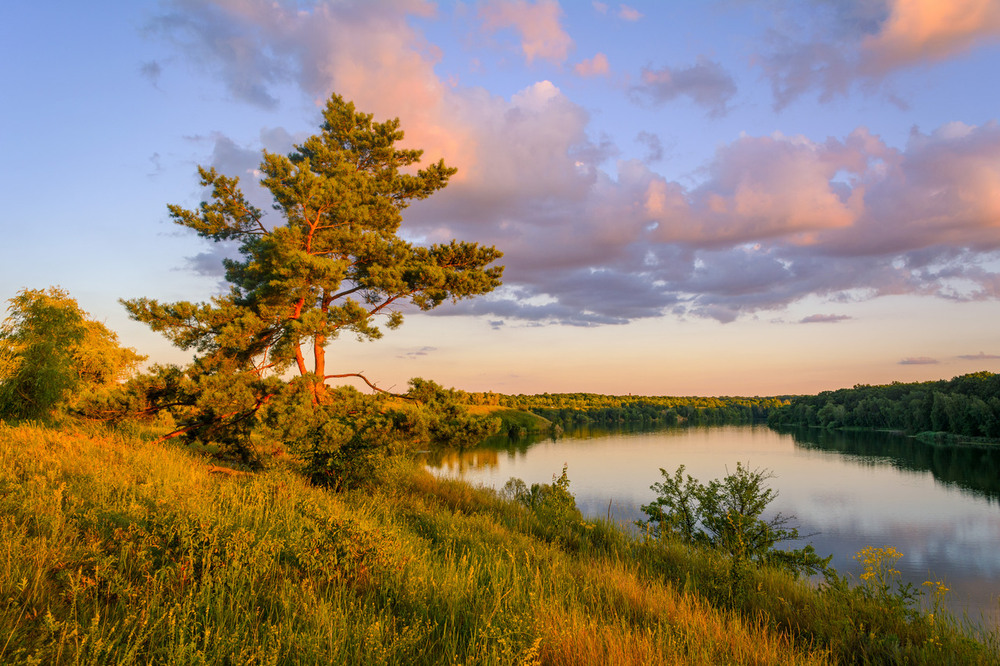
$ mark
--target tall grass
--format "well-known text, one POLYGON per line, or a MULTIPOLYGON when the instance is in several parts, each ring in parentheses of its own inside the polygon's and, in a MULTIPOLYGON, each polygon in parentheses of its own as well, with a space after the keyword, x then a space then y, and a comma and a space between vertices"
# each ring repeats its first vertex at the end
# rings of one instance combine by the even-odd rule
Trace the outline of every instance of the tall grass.
POLYGON ((278 464, 256 475, 232 473, 173 445, 149 443, 135 433, 58 431, 27 425, 0 425, 0 663, 21 664, 723 664, 943 663, 995 663, 998 649, 993 635, 971 639, 949 623, 882 610, 876 601, 845 589, 822 592, 774 572, 755 572, 736 595, 728 582, 729 565, 717 554, 692 551, 676 543, 639 540, 602 521, 549 525, 531 511, 488 490, 438 478, 401 463, 389 484, 336 495, 308 485, 289 464, 278 464))

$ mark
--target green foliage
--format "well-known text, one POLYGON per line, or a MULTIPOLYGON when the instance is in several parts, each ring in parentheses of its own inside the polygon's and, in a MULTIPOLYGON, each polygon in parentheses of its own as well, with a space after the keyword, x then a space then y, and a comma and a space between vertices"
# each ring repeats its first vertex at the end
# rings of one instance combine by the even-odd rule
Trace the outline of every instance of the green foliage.
POLYGON ((422 150, 399 150, 394 145, 404 137, 397 118, 380 124, 335 94, 326 105, 321 132, 309 138, 286 157, 264 151, 261 185, 269 191, 282 221, 274 225, 245 199, 237 180, 201 167, 202 185, 212 188, 212 202, 203 202, 198 212, 169 206, 174 221, 215 242, 237 241, 242 259, 224 261, 231 292, 206 304, 163 304, 146 298, 123 301, 131 316, 166 334, 176 345, 211 356, 233 358, 240 366, 279 373, 294 365, 305 376, 305 343, 312 343, 314 383, 325 378, 324 345, 344 331, 373 340, 383 335, 375 319, 384 316, 390 329, 403 321, 395 306, 407 301, 426 311, 444 302, 489 292, 499 285, 503 267, 486 267, 502 255, 496 249, 458 241, 427 247, 415 246, 397 237, 403 210, 414 200, 425 198, 446 185, 454 170, 439 162, 411 173, 407 168, 419 161, 422 150))
POLYGON ((894 382, 887 385, 857 385, 850 389, 823 392, 814 396, 798 396, 768 414, 768 423, 773 426, 800 425, 834 428, 892 429, 912 434, 929 431, 943 433, 969 439, 1000 439, 1000 375, 984 371, 955 377, 951 380, 911 383, 894 382))
POLYGON ((609 427, 624 425, 657 426, 679 424, 702 425, 741 424, 766 420, 770 411, 782 405, 783 401, 777 398, 636 396, 620 396, 585 393, 565 394, 545 394, 536 395, 503 395, 498 402, 503 406, 532 412, 564 428, 593 424, 609 427))
POLYGON ((751 469, 738 462, 736 472, 703 485, 689 475, 684 475, 685 466, 681 465, 672 475, 662 468, 663 481, 650 486, 658 494, 654 501, 641 507, 649 520, 637 522, 639 526, 648 529, 651 536, 658 537, 674 536, 691 545, 700 545, 718 549, 727 554, 731 560, 734 573, 740 574, 744 565, 750 563, 780 567, 795 573, 804 572, 812 574, 826 569, 831 558, 818 558, 811 546, 792 551, 777 549, 779 543, 800 539, 797 528, 788 526, 793 517, 778 514, 766 521, 762 516, 778 494, 765 483, 774 475, 767 470, 751 469))
MULTIPOLYGON (((301 435, 297 450, 320 451, 316 438, 333 437, 335 442, 325 447, 337 455, 308 463, 326 470, 350 451, 365 451, 390 437, 385 434, 394 417, 359 408, 353 396, 345 400, 344 393, 328 389, 325 381, 355 376, 376 387, 359 373, 327 372, 326 345, 344 332, 370 341, 383 336, 381 325, 393 330, 404 320, 398 307, 407 304, 426 311, 444 303, 490 292, 500 284, 503 266, 489 266, 503 255, 495 248, 457 241, 425 247, 407 242, 398 236, 403 209, 445 187, 455 171, 441 161, 417 170, 422 151, 395 147, 404 138, 397 119, 378 122, 335 94, 327 103, 321 129, 286 156, 263 152, 260 185, 269 192, 279 219, 274 221, 248 202, 236 179, 199 167, 202 185, 211 189, 211 199, 196 210, 168 206, 173 222, 192 229, 205 239, 236 244, 240 258, 223 261, 230 292, 207 303, 162 303, 144 297, 122 301, 131 316, 163 334, 179 347, 197 352, 196 362, 179 373, 169 370, 163 387, 148 394, 150 408, 162 406, 181 412, 182 433, 190 439, 216 443, 246 459, 253 456, 253 431, 261 423, 256 413, 274 400, 283 404, 267 416, 270 428, 301 435), (286 388, 276 381, 294 368, 297 384, 286 388), (280 418, 298 419, 300 424, 276 424, 280 418)), ((441 407, 427 425, 434 439, 454 441, 472 438, 487 426, 462 419, 450 403, 438 401, 441 407)))
POLYGON ((574 527, 583 525, 582 515, 576 505, 574 496, 569 489, 568 466, 564 465, 561 475, 557 477, 553 475, 552 484, 533 483, 529 489, 522 479, 510 478, 501 491, 502 495, 527 507, 539 521, 545 532, 553 538, 569 541, 574 527))
POLYGON ((133 350, 119 345, 117 335, 99 322, 93 321, 65 291, 52 287, 46 290, 23 289, 9 301, 8 316, 0 326, 0 419, 48 419, 58 411, 79 412, 100 416, 117 393, 120 382, 133 372, 144 358, 133 350))
POLYGON ((469 413, 464 403, 464 397, 459 391, 444 388, 434 382, 420 378, 414 378, 409 381, 410 389, 405 396, 423 405, 423 410, 426 415, 426 440, 433 444, 456 445, 462 446, 474 444, 499 431, 502 420, 494 417, 478 417, 469 413))
POLYGON ((303 461, 305 473, 316 483, 339 489, 384 482, 393 464, 391 457, 420 445, 459 446, 475 443, 496 431, 500 420, 471 416, 459 401, 459 392, 419 378, 412 379, 406 401, 383 395, 365 395, 350 386, 328 389, 321 404, 313 404, 309 378, 295 378, 287 386, 279 386, 259 414, 259 425, 255 426, 259 439, 281 443, 303 461))

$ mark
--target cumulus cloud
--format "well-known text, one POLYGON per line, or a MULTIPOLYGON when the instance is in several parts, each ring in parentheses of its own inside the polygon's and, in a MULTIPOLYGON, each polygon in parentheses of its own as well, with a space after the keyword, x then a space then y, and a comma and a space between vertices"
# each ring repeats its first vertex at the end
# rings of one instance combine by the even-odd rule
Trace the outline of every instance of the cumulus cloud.
POLYGON ((867 90, 881 90, 898 103, 894 95, 883 88, 885 78, 898 70, 930 65, 963 53, 983 43, 1000 39, 1000 4, 993 0, 958 0, 951 2, 936 0, 887 0, 880 2, 865 0, 824 0, 814 3, 780 2, 772 6, 776 19, 755 61, 771 81, 775 107, 781 109, 809 91, 817 90, 820 101, 828 101, 839 95, 845 95, 857 83, 867 90))
POLYGON ((825 314, 815 314, 805 317, 799 321, 802 323, 837 323, 843 321, 852 319, 853 318, 847 315, 825 314))
POLYGON ((994 0, 952 0, 948 2, 937 0, 893 0, 890 4, 890 12, 877 33, 864 36, 861 45, 861 70, 867 74, 880 75, 892 70, 917 63, 939 61, 967 51, 979 43, 1000 38, 1000 4, 994 0))
POLYGON ((592 59, 582 61, 574 66, 574 70, 579 76, 589 77, 603 75, 607 74, 610 70, 608 59, 604 53, 597 53, 592 59))
POLYGON ((486 30, 491 31, 507 28, 511 28, 519 34, 521 41, 521 49, 527 62, 530 63, 537 58, 545 59, 558 63, 564 62, 573 43, 570 37, 563 29, 560 22, 561 8, 556 0, 539 0, 535 3, 524 0, 490 0, 479 8, 486 30))
MULTIPOLYGON (((429 161, 442 157, 460 170, 446 190, 409 208, 403 225, 407 237, 436 242, 457 238, 496 245, 505 252, 505 287, 492 295, 440 309, 437 314, 475 314, 494 322, 522 321, 586 326, 619 323, 662 315, 710 317, 725 322, 815 296, 846 302, 891 294, 920 294, 958 300, 1000 299, 1000 127, 995 122, 977 126, 954 123, 926 131, 915 128, 903 148, 891 147, 862 126, 846 136, 817 141, 799 135, 741 136, 720 146, 695 181, 673 181, 652 170, 648 161, 622 160, 612 142, 589 134, 590 114, 550 81, 538 81, 507 97, 442 82, 433 69, 440 55, 406 19, 407 14, 431 11, 422 2, 398 0, 389 11, 366 2, 319 3, 307 11, 260 0, 173 3, 172 40, 197 43, 189 53, 223 78, 234 92, 250 77, 261 85, 260 94, 242 97, 251 103, 274 96, 272 73, 281 67, 302 91, 319 101, 335 90, 380 119, 400 116, 408 146, 423 148, 429 161), (243 56, 241 49, 214 47, 217 23, 218 30, 263 56, 243 56)), ((256 150, 216 136, 211 160, 221 171, 248 179, 260 158, 256 150)), ((653 104, 675 95, 693 95, 697 86, 653 70, 646 89, 634 92, 653 104)), ((262 146, 284 153, 294 138, 274 127, 260 136, 262 146)), ((712 108, 724 108, 731 94, 722 85, 699 99, 712 108)), ((551 3, 492 3, 483 6, 523 11, 549 7, 551 3)), ((653 158, 663 149, 654 135, 639 135, 653 158)))
POLYGON ((688 97, 695 103, 708 109, 711 115, 720 116, 726 113, 728 103, 736 93, 736 85, 733 79, 722 67, 719 63, 700 58, 695 65, 685 68, 642 68, 640 83, 632 87, 633 100, 653 105, 660 105, 674 100, 679 97, 688 97))
POLYGON ((940 363, 937 359, 926 357, 908 357, 910 358, 905 358, 899 361, 898 364, 903 365, 930 365, 940 363))

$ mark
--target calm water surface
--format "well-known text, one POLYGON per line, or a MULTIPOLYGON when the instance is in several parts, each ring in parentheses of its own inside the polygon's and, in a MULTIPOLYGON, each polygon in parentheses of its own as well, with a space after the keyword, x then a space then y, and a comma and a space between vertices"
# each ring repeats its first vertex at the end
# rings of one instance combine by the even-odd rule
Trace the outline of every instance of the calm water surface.
POLYGON ((772 509, 796 516, 800 534, 816 534, 808 539, 821 555, 833 554, 833 567, 856 578, 861 570, 852 555, 866 546, 893 546, 905 555, 897 564, 904 580, 919 586, 925 580, 944 580, 951 589, 948 603, 955 612, 997 626, 1000 589, 1000 448, 931 446, 906 437, 875 433, 833 433, 811 430, 778 432, 763 426, 715 426, 626 433, 591 430, 570 432, 556 440, 528 441, 494 440, 469 451, 444 453, 428 458, 428 465, 437 473, 500 489, 511 476, 529 483, 550 482, 567 464, 571 487, 581 511, 588 517, 607 517, 628 523, 642 517, 640 506, 654 499, 649 486, 661 479, 659 467, 672 472, 680 465, 701 482, 724 476, 740 462, 774 471, 770 484, 779 494, 772 509))

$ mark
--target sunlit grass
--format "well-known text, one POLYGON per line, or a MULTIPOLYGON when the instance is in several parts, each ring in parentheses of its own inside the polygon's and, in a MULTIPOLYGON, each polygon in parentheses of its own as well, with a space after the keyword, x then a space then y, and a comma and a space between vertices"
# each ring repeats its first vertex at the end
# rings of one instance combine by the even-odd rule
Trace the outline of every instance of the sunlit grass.
POLYGON ((398 464, 392 483, 336 495, 310 486, 286 463, 252 475, 224 473, 219 465, 169 444, 153 444, 139 432, 48 430, 36 426, 0 427, 0 664, 286 664, 672 664, 940 663, 944 654, 954 663, 996 663, 997 648, 994 634, 973 641, 944 618, 887 611, 880 600, 845 587, 822 592, 774 571, 756 571, 737 593, 731 588, 726 558, 671 542, 639 539, 608 523, 577 520, 554 526, 523 506, 462 482, 436 478, 412 466, 398 464))

